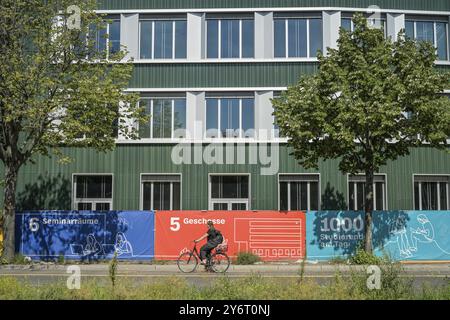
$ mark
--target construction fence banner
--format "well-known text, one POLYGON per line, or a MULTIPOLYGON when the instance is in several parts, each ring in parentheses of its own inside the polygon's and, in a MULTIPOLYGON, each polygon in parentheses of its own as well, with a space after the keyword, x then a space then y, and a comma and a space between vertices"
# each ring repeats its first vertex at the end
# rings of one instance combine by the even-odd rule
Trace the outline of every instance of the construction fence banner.
POLYGON ((57 259, 61 257, 71 260, 86 260, 111 259, 116 251, 118 259, 129 260, 148 260, 154 257, 154 213, 149 211, 114 211, 102 212, 80 211, 48 211, 46 212, 34 212, 20 213, 16 215, 16 249, 23 255, 38 260, 57 259))
MULTIPOLYGON (((211 220, 214 224, 215 228, 221 232, 229 248, 227 254, 231 257, 236 257, 239 252, 250 252, 259 256, 265 261, 278 260, 298 260, 304 258, 305 248, 305 214, 301 212, 255 211, 156 211, 155 216, 155 258, 163 260, 175 260, 183 252, 193 249, 194 245, 193 240, 198 239, 207 232, 207 221, 211 220)), ((198 251, 207 240, 203 240, 198 246, 198 251)))
MULTIPOLYGON (((374 211, 373 216, 373 239, 374 253, 379 256, 387 255, 395 260, 450 260, 450 211, 374 211)), ((311 211, 307 213, 306 237, 307 259, 312 260, 329 260, 336 257, 347 257, 355 253, 357 249, 364 242, 364 212, 346 211, 311 211)))

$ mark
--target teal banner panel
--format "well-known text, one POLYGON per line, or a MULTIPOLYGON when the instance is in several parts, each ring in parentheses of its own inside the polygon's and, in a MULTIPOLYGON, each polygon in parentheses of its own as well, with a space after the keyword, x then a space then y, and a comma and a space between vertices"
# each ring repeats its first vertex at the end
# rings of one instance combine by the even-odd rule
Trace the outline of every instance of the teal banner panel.
MULTIPOLYGON (((395 260, 432 260, 437 261, 450 260, 450 211, 376 211, 373 215, 373 242, 375 254, 379 256, 388 255, 395 260)), ((346 211, 311 211, 307 213, 306 224, 307 257, 311 260, 327 260, 337 257, 347 257, 354 254, 359 246, 363 244, 364 238, 364 212, 346 211)))

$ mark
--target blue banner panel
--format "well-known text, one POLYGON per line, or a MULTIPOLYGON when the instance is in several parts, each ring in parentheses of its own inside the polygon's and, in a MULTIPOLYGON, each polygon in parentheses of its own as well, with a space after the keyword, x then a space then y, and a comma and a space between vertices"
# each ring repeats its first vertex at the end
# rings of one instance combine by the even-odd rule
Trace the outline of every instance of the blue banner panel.
POLYGON ((84 260, 111 259, 116 251, 119 259, 128 260, 148 260, 154 258, 154 213, 147 211, 117 211, 101 212, 79 211, 49 211, 47 212, 39 212, 19 213, 16 217, 16 248, 20 253, 33 259, 41 260, 56 259, 61 256, 71 260, 84 260))
MULTIPOLYGON (((387 255, 396 260, 450 260, 450 211, 378 211, 373 213, 373 242, 375 255, 387 255)), ((346 211, 309 211, 306 216, 306 224, 307 258, 313 260, 327 260, 337 257, 347 257, 355 253, 357 247, 364 242, 364 212, 346 211)))

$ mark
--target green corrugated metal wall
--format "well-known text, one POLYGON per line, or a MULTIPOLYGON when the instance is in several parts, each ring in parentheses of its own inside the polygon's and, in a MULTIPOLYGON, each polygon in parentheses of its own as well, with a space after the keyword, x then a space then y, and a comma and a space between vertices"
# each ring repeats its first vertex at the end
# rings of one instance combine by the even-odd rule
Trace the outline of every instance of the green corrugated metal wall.
POLYGON ((317 69, 317 63, 300 63, 295 63, 181 63, 159 64, 136 64, 133 77, 130 83, 130 88, 170 88, 235 87, 282 87, 296 82, 301 75, 306 75, 314 73, 317 69))
POLYGON ((381 8, 386 9, 420 10, 441 11, 450 11, 450 2, 447 0, 434 0, 430 1, 418 0, 99 0, 99 9, 108 9, 112 10, 117 9, 168 9, 211 8, 254 8, 277 7, 334 7, 357 8, 366 8, 372 5, 377 5, 381 8))
MULTIPOLYGON (((233 88, 240 87, 283 87, 294 84, 298 81, 299 77, 315 73, 318 67, 318 63, 292 62, 277 62, 261 63, 175 63, 153 64, 135 64, 134 74, 129 86, 131 88, 180 88, 229 87, 233 88)), ((436 67, 439 72, 450 73, 450 66, 441 65, 436 67)))
MULTIPOLYGON (((20 171, 19 185, 17 192, 19 209, 71 209, 72 173, 112 173, 114 177, 114 208, 121 210, 139 210, 140 184, 140 173, 182 173, 182 204, 184 210, 207 209, 208 203, 208 173, 251 173, 251 209, 278 210, 278 190, 277 175, 265 176, 260 174, 259 165, 217 165, 199 165, 191 164, 175 165, 171 160, 172 145, 118 145, 115 151, 107 153, 100 153, 87 149, 64 149, 64 153, 75 159, 71 164, 60 164, 54 159, 39 156, 35 164, 29 164, 20 171)), ((389 209, 412 209, 413 203, 412 196, 413 192, 412 181, 412 173, 441 174, 450 174, 449 155, 444 152, 426 148, 411 149, 411 155, 390 163, 379 172, 387 173, 387 184, 389 209)), ((320 163, 319 170, 321 181, 322 205, 324 209, 338 209, 346 203, 346 176, 338 172, 338 162, 334 160, 320 163)), ((296 173, 317 172, 313 170, 305 170, 289 155, 290 151, 286 145, 280 145, 279 173, 296 173)))

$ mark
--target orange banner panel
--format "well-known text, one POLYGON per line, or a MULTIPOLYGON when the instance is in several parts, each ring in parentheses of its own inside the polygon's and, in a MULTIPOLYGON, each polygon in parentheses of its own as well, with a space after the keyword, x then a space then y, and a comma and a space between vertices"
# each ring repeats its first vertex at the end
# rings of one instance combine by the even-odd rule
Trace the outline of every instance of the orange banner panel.
MULTIPOLYGON (((194 247, 193 240, 197 239, 207 232, 206 222, 212 219, 216 229, 220 231, 228 242, 229 249, 227 253, 230 257, 236 257, 238 252, 250 252, 256 254, 266 261, 283 260, 299 260, 305 256, 305 214, 301 212, 255 211, 156 211, 155 216, 155 258, 162 260, 176 260, 181 253, 194 247)), ((197 244, 198 250, 207 241, 197 244)))

